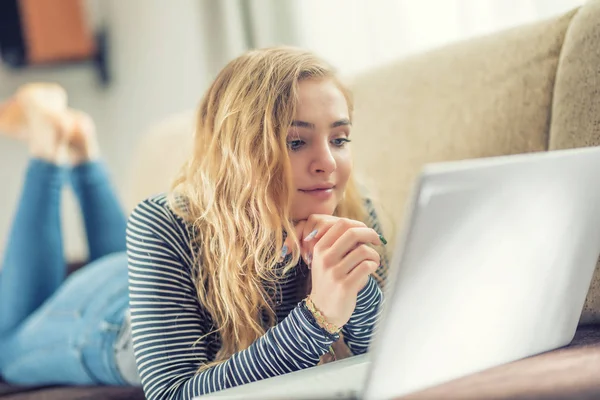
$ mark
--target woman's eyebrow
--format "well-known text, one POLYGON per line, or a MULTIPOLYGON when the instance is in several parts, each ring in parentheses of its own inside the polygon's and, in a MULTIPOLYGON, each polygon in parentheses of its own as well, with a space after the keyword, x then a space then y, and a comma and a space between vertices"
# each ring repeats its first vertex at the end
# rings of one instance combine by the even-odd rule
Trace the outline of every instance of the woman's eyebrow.
MULTIPOLYGON (((312 129, 314 130, 315 128, 315 124, 309 122, 298 120, 293 120, 291 124, 291 126, 296 127, 312 129)), ((352 125, 351 121, 349 119, 345 118, 334 122, 330 125, 330 128, 335 128, 341 126, 347 126, 352 125)))

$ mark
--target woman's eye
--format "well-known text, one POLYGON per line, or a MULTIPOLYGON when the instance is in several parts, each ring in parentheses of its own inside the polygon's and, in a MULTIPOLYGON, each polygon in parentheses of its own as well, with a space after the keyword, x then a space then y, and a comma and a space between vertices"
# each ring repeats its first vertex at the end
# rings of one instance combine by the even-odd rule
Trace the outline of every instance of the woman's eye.
POLYGON ((333 144, 337 147, 344 147, 346 143, 350 143, 351 141, 350 139, 344 138, 337 138, 332 140, 333 144))
POLYGON ((287 142, 288 146, 288 148, 292 151, 296 151, 300 149, 304 143, 304 141, 302 140, 292 140, 287 142))

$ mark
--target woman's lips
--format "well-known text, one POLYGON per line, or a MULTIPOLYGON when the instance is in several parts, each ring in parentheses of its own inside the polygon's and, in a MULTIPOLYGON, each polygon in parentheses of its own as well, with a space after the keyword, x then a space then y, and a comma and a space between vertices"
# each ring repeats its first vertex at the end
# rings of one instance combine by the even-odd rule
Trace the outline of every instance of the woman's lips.
POLYGON ((303 190, 299 190, 302 192, 315 198, 323 200, 329 199, 333 194, 334 189, 333 187, 331 188, 323 189, 303 190))

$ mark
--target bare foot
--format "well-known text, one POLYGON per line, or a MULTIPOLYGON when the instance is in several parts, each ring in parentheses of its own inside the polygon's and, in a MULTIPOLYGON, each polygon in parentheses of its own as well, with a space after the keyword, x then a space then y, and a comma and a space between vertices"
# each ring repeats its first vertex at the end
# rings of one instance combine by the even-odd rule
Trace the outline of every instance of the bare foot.
POLYGON ((69 149, 69 154, 70 160, 73 165, 78 165, 87 162, 97 160, 100 156, 99 146, 97 141, 95 125, 91 117, 87 114, 81 111, 73 109, 68 109, 68 113, 71 123, 69 124, 70 130, 67 134, 69 149))
POLYGON ((21 140, 27 139, 27 130, 26 117, 23 110, 14 97, 0 104, 0 134, 1 134, 21 140))
POLYGON ((21 109, 25 119, 23 131, 28 138, 30 152, 33 157, 40 158, 53 163, 62 164, 68 162, 68 144, 66 134, 70 129, 71 121, 66 117, 67 103, 66 93, 62 87, 54 84, 28 84, 19 89, 15 96, 15 100, 21 109))
POLYGON ((66 109, 67 99, 66 93, 63 88, 58 85, 50 83, 31 83, 22 86, 18 89, 14 96, 0 104, 0 132, 7 135, 20 139, 27 139, 29 132, 29 125, 27 112, 26 108, 35 105, 49 111, 60 111, 66 109))
POLYGON ((28 140, 31 154, 35 157, 59 164, 70 162, 75 165, 98 159, 100 155, 99 146, 97 141, 94 122, 89 115, 79 110, 67 108, 67 96, 65 90, 58 85, 49 83, 33 83, 22 86, 12 98, 0 105, 0 131, 11 137, 28 140))

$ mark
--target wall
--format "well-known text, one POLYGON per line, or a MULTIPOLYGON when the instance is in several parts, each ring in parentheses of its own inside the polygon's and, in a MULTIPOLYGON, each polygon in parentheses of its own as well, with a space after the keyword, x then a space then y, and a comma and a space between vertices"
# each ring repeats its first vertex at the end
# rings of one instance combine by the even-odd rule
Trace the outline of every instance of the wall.
POLYGON ((401 0, 379 2, 359 0, 292 0, 297 9, 295 15, 300 21, 311 21, 302 25, 301 43, 324 56, 346 75, 356 74, 374 66, 455 42, 548 18, 564 13, 583 4, 585 0, 401 0))
MULTIPOLYGON (((195 107, 205 89, 207 76, 201 32, 201 5, 195 0, 166 1, 162 0, 88 0, 89 16, 94 26, 104 22, 109 25, 111 66, 113 81, 109 88, 103 88, 98 85, 93 68, 85 65, 44 67, 15 72, 0 66, 0 98, 8 98, 21 84, 32 81, 55 81, 68 90, 70 106, 88 111, 96 121, 100 143, 117 190, 122 197, 128 182, 127 168, 132 147, 151 124, 175 112, 195 107)), ((0 255, 3 254, 13 213, 17 203, 28 156, 25 144, 0 136, 0 255)), ((85 238, 77 208, 70 192, 66 190, 64 194, 63 217, 66 256, 70 259, 80 259, 86 256, 85 238)))

